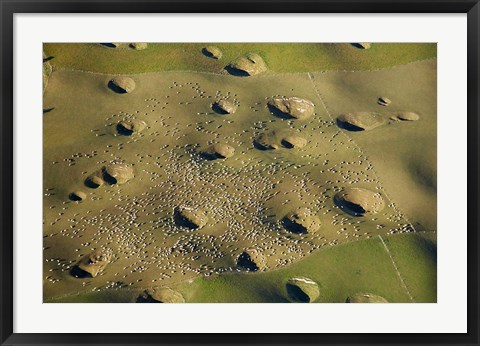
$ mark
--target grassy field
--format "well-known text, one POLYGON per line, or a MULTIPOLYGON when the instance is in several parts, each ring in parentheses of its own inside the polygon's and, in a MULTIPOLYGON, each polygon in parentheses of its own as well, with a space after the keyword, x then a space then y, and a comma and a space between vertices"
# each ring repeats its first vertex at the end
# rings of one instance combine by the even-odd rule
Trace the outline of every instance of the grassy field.
POLYGON ((389 249, 400 273, 405 281, 412 296, 416 302, 436 302, 437 292, 437 278, 436 274, 437 258, 437 253, 436 238, 432 232, 429 232, 424 234, 418 235, 412 239, 404 235, 396 237, 388 237, 384 239, 386 245, 389 249))
MULTIPOLYGON (((368 240, 360 241, 322 250, 288 267, 265 273, 239 274, 231 274, 218 277, 212 280, 201 278, 191 285, 187 285, 178 288, 193 302, 211 302, 213 297, 215 302, 288 302, 284 285, 288 279, 294 276, 306 276, 319 283, 321 295, 316 302, 342 303, 350 295, 357 292, 366 292, 381 295, 391 302, 410 302, 408 295, 402 285, 390 259, 380 240, 376 238, 368 240)), ((436 247, 419 235, 413 234, 405 234, 386 237, 388 245, 401 274, 415 302, 436 302, 436 247)))
POLYGON ((389 195, 416 226, 420 230, 436 230, 436 152, 437 114, 436 103, 437 99, 436 60, 430 60, 382 71, 348 72, 330 72, 316 75, 315 84, 333 117, 349 112, 360 111, 369 111, 387 115, 412 109, 422 118, 416 122, 393 122, 372 131, 352 131, 347 133, 362 149, 374 166, 379 178, 389 195), (387 107, 379 106, 375 101, 380 95, 392 99, 392 104, 387 107), (411 198, 413 190, 416 198, 411 198))
POLYGON ((46 190, 45 205, 45 272, 53 280, 45 285, 44 295, 51 298, 69 291, 86 291, 120 281, 132 287, 142 286, 146 282, 168 285, 205 271, 203 266, 221 268, 235 266, 236 257, 245 249, 251 247, 270 248, 266 261, 270 269, 296 261, 316 248, 398 231, 407 224, 400 213, 389 204, 373 218, 357 219, 342 212, 333 204, 333 196, 340 187, 350 186, 350 179, 355 179, 357 186, 380 192, 379 182, 368 168, 368 162, 343 135, 324 109, 318 107, 315 117, 295 122, 273 116, 263 101, 271 95, 294 93, 321 105, 307 74, 295 74, 259 76, 248 79, 231 76, 190 73, 154 73, 135 76, 137 88, 132 94, 118 95, 107 88, 109 75, 59 70, 51 76, 45 95, 45 108, 55 108, 44 115, 44 182, 46 190), (119 256, 100 277, 90 280, 80 281, 72 277, 66 269, 87 252, 100 245, 112 247, 119 256), (85 178, 104 164, 114 160, 134 164, 135 179, 125 185, 91 189, 84 185, 85 178), (318 214, 322 223, 322 232, 300 237, 287 233, 279 224, 284 215, 299 207, 309 207, 318 214), (301 134, 310 144, 301 149, 257 150, 252 145, 253 139, 261 132, 286 130, 301 134), (208 211, 210 222, 203 230, 190 232, 173 224, 171 216, 172 207, 190 204, 208 211), (212 141, 224 142, 235 147, 236 154, 228 160, 212 161, 199 160, 197 153, 212 141), (212 100, 219 91, 223 95, 232 95, 239 100, 239 109, 233 116, 219 116, 211 111, 212 100), (116 135, 115 127, 118 122, 132 115, 150 125, 140 135, 131 137, 116 135), (190 243, 196 244, 192 254, 188 248, 177 253, 173 263, 165 267, 172 247, 181 248, 190 243), (79 204, 68 200, 71 191, 84 191, 89 198, 79 204), (150 260, 151 254, 161 254, 162 259, 150 260), (59 269, 59 258, 66 260, 59 269), (75 130, 67 131, 64 124, 75 130))
POLYGON ((316 302, 343 302, 352 293, 365 292, 379 295, 392 302, 436 302, 436 59, 435 44, 373 44, 370 50, 361 50, 349 44, 217 44, 224 51, 221 61, 208 58, 201 53, 202 44, 152 44, 140 52, 125 46, 113 49, 99 44, 45 44, 44 83, 48 81, 44 98, 44 138, 44 298, 46 302, 132 302, 148 286, 171 286, 183 294, 187 302, 286 302, 285 281, 294 276, 306 276, 319 283, 321 295, 316 302), (379 192, 385 199, 386 208, 373 216, 359 218, 346 214, 332 202, 336 192, 352 185, 379 192), (265 102, 272 95, 299 96, 315 103, 315 115, 302 121, 273 116, 265 102), (111 162, 133 164, 136 178, 126 184, 92 189, 85 186, 85 177, 111 162), (105 271, 95 278, 74 279, 69 270, 78 260, 101 245, 113 249, 115 256, 105 271), (281 225, 282 217, 300 206, 314 210, 322 223, 320 232, 301 236, 288 233, 281 225), (226 74, 223 67, 234 58, 251 51, 262 55, 270 68, 264 75, 242 78, 226 74), (257 150, 252 144, 259 133, 288 131, 302 136, 309 143, 302 149, 257 150), (373 131, 347 132, 338 127, 335 119, 339 114, 357 111, 377 112, 387 121, 373 131), (192 204, 207 211, 209 222, 204 229, 193 231, 177 226, 171 217, 174 206, 192 204), (267 272, 236 273, 236 257, 250 247, 260 247, 265 253, 267 272), (202 160, 199 152, 216 141, 235 147, 235 156, 226 160, 202 160), (113 74, 130 74, 137 86, 132 93, 119 95, 107 86, 113 74), (146 121, 146 130, 128 137, 117 134, 117 123, 131 119, 146 121), (239 105, 236 114, 220 116, 212 110, 212 101, 223 98, 239 105), (419 122, 388 121, 391 113, 406 110, 420 114, 419 122), (72 191, 85 191, 87 199, 73 203, 68 197, 72 191), (387 109, 376 103, 378 96, 388 96, 393 102, 387 109), (403 233, 410 229, 410 222, 422 233, 403 233))
POLYGON ((43 91, 44 91, 46 87, 48 82, 48 78, 49 78, 52 72, 52 67, 49 61, 48 59, 47 61, 45 54, 44 54, 43 58, 44 58, 42 75, 43 87, 43 91))
MULTIPOLYGON (((201 276, 191 283, 187 283, 174 287, 182 293, 188 302, 203 303, 221 302, 225 303, 246 302, 253 303, 264 302, 277 303, 288 302, 285 289, 285 282, 293 276, 306 276, 316 281, 320 287, 320 296, 316 302, 342 303, 350 295, 357 292, 366 292, 381 295, 391 302, 410 302, 410 298, 402 285, 390 259, 379 238, 360 241, 318 251, 305 259, 285 268, 265 273, 228 274, 205 278, 201 276)), ((436 247, 432 242, 421 235, 413 234, 405 234, 386 237, 384 239, 415 302, 436 302, 436 247)), ((121 290, 107 291, 75 295, 54 300, 51 302, 134 302, 141 290, 121 290)))
POLYGON ((128 48, 110 48, 97 44, 47 44, 43 45, 46 55, 53 58, 50 62, 57 68, 69 68, 106 73, 136 73, 158 71, 196 71, 220 73, 227 64, 239 56, 249 52, 256 52, 264 58, 271 72, 307 72, 333 70, 366 70, 384 68, 408 63, 414 61, 436 57, 436 44, 373 44, 371 49, 365 50, 359 49, 348 43, 342 44, 289 44, 223 43, 215 44, 223 51, 223 57, 218 60, 208 58, 202 54, 202 49, 207 44, 149 44, 147 49, 139 51, 128 48))

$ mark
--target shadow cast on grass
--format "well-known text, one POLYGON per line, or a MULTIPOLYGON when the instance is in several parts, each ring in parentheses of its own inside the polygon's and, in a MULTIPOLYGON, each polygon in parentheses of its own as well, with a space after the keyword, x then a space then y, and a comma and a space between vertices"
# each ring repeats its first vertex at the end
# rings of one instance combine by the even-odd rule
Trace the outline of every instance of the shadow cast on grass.
POLYGON ((126 128, 125 126, 119 123, 116 126, 117 133, 123 136, 129 136, 133 135, 134 131, 126 128))
POLYGON ((178 209, 175 209, 174 212, 174 221, 177 226, 184 227, 191 229, 197 229, 200 227, 194 223, 188 220, 184 217, 181 214, 178 209))
POLYGON ((225 115, 229 114, 229 113, 221 108, 220 107, 217 102, 216 104, 216 102, 212 104, 212 107, 211 107, 214 112, 221 115, 225 115))
POLYGON ((252 143, 255 149, 257 149, 263 151, 269 151, 274 150, 274 148, 265 146, 257 142, 259 141, 255 140, 252 143))
POLYGON ((211 58, 217 60, 218 60, 218 57, 215 56, 205 48, 204 49, 203 47, 201 51, 203 55, 209 58, 211 58))
POLYGON ((356 43, 351 43, 352 46, 359 49, 364 49, 366 48, 361 45, 362 44, 356 43))
POLYGON ((309 303, 310 301, 310 297, 306 294, 298 287, 294 285, 288 284, 287 283, 286 288, 288 296, 292 298, 292 300, 293 300, 300 303, 309 303))
POLYGON ((361 128, 356 126, 342 121, 338 119, 336 119, 336 123, 338 127, 344 130, 350 131, 353 132, 358 132, 363 131, 365 130, 361 128))
POLYGON ((109 88, 113 91, 120 94, 126 94, 127 92, 123 89, 118 86, 111 80, 108 84, 108 88, 109 88))
POLYGON ((271 114, 279 118, 288 120, 295 119, 294 117, 287 113, 285 113, 279 110, 279 109, 272 105, 268 104, 267 106, 271 114))
POLYGON ((87 272, 83 270, 77 265, 76 265, 72 267, 70 271, 70 275, 76 278, 82 279, 83 278, 91 278, 92 276, 87 272))
POLYGON ((230 66, 226 66, 224 69, 231 75, 239 77, 249 77, 250 75, 246 72, 242 70, 237 69, 230 66))
POLYGON ((115 44, 111 43, 100 43, 102 46, 110 48, 117 48, 117 46, 115 44))
POLYGON ((286 230, 292 233, 297 234, 307 234, 308 232, 306 228, 292 221, 286 217, 284 217, 281 221, 281 223, 286 230))

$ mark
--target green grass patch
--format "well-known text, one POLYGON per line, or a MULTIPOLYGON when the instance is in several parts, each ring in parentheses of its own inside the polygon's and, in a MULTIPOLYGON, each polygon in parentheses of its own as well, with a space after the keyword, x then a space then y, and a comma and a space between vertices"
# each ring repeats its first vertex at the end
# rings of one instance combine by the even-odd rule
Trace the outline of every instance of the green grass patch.
POLYGON ((107 290, 91 292, 83 293, 79 294, 69 295, 48 300, 44 301, 47 303, 135 303, 135 298, 139 295, 140 291, 129 290, 125 289, 118 289, 116 290, 107 290))
POLYGON ((203 278, 197 280, 192 284, 182 287, 188 300, 192 302, 287 302, 285 285, 288 279, 295 276, 306 276, 317 282, 320 288, 320 296, 315 302, 332 302, 341 303, 351 294, 358 292, 367 292, 377 294, 384 297, 391 302, 408 302, 408 296, 402 287, 389 258, 378 238, 354 242, 319 251, 292 265, 278 270, 262 273, 249 273, 229 274, 210 280, 203 278))
MULTIPOLYGON (((357 292, 373 293, 382 296, 390 302, 410 302, 408 295, 402 286, 390 259, 379 238, 373 238, 368 240, 352 242, 347 244, 321 250, 294 264, 278 270, 260 273, 243 273, 229 274, 213 277, 200 277, 192 282, 179 285, 175 288, 183 294, 187 302, 206 303, 233 303, 288 302, 285 286, 288 279, 295 276, 306 276, 317 282, 320 288, 320 296, 315 302, 332 303, 342 303, 350 295, 357 292)), ((384 238, 405 281, 416 302, 436 302, 436 246, 424 237, 414 234, 404 234, 384 238)), ((140 291, 119 289, 87 293, 56 299, 50 302, 92 302, 134 302, 140 291)))
POLYGON ((424 235, 410 234, 404 234, 391 237, 385 237, 384 240, 389 249, 400 272, 411 294, 416 302, 436 302, 437 288, 437 250, 436 243, 424 235))
POLYGON ((273 44, 251 43, 220 43, 215 45, 223 51, 223 57, 218 60, 206 57, 202 52, 202 48, 209 44, 193 43, 152 43, 144 50, 139 51, 129 48, 109 48, 99 44, 73 43, 48 43, 43 46, 46 54, 54 57, 50 62, 57 68, 71 68, 89 71, 117 74, 126 73, 136 73, 158 71, 185 71, 222 72, 225 66, 234 59, 248 52, 254 52, 259 54, 264 58, 271 72, 298 72, 336 70, 366 70, 384 68, 408 63, 414 61, 436 57, 436 44, 412 43, 385 43, 373 44, 371 49, 365 50, 357 48, 348 43, 337 44, 315 43, 277 43, 273 44))
POLYGON ((53 71, 53 69, 49 61, 44 54, 43 57, 43 69, 42 73, 43 87, 43 92, 47 86, 49 77, 53 71))

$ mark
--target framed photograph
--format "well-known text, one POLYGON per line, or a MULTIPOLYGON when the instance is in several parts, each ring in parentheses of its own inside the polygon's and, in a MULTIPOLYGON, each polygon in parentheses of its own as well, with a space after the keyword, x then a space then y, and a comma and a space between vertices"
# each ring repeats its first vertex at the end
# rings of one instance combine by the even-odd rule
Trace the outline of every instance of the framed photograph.
POLYGON ((2 34, 2 126, 1 185, 2 197, 1 345, 44 344, 152 344, 421 344, 478 345, 478 189, 479 1, 310 1, 178 1, 121 2, 1 1, 2 34))

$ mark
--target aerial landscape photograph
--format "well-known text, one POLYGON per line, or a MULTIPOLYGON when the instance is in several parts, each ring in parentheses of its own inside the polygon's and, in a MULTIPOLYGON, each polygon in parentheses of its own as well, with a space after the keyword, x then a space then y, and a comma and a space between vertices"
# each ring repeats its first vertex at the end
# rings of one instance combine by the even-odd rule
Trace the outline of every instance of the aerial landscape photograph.
POLYGON ((118 42, 112 43, 43 43, 43 303, 437 303, 437 45, 433 43, 192 43, 118 42))

